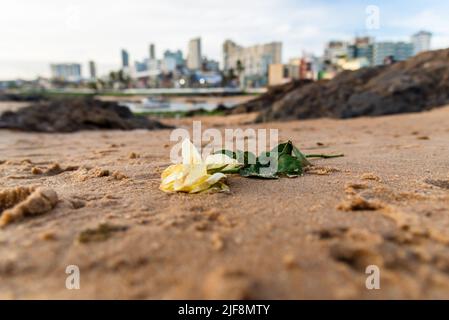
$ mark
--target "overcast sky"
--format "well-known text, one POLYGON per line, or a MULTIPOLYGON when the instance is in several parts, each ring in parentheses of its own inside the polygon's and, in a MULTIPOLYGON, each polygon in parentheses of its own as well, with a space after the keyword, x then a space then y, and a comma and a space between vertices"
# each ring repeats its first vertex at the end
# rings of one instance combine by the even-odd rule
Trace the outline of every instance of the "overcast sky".
POLYGON ((99 73, 106 73, 111 68, 118 68, 120 64, 120 48, 129 50, 132 61, 146 57, 149 43, 156 43, 156 52, 159 58, 165 49, 181 49, 185 54, 188 40, 201 35, 203 54, 221 61, 221 49, 223 41, 229 38, 244 46, 263 42, 283 41, 283 61, 300 55, 304 51, 321 54, 326 41, 333 39, 350 40, 355 34, 373 36, 378 40, 409 40, 410 35, 421 29, 430 30, 434 35, 432 42, 433 48, 449 47, 449 30, 447 20, 449 9, 449 1, 426 1, 422 0, 400 1, 304 0, 194 0, 79 0, 75 1, 57 0, 3 0, 0 12, 0 79, 33 78, 38 75, 49 76, 49 62, 79 62, 83 64, 83 74, 87 75, 87 61, 91 59, 97 62, 99 73), (366 29, 366 9, 367 5, 377 5, 380 10, 380 29, 366 29))

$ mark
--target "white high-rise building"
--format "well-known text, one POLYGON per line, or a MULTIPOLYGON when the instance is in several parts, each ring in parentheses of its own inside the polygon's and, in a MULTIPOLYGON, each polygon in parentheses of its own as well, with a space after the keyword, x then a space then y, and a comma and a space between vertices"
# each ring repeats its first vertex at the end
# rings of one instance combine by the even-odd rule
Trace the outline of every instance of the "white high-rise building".
POLYGON ((430 32, 424 31, 420 31, 412 36, 411 41, 413 43, 414 49, 414 54, 417 54, 421 52, 428 51, 431 49, 431 39, 432 35, 430 32))
POLYGON ((413 56, 413 50, 414 48, 412 43, 404 42, 376 42, 373 46, 373 59, 372 64, 375 66, 384 64, 386 58, 391 58, 395 61, 402 61, 406 60, 412 56, 413 56))
POLYGON ((202 65, 201 44, 201 38, 196 38, 189 41, 188 48, 187 63, 187 67, 192 70, 200 70, 202 65))
POLYGON ((77 82, 81 80, 81 64, 77 63, 59 63, 55 64, 51 64, 51 70, 52 78, 62 80, 62 81, 77 82))
POLYGON ((229 72, 232 69, 234 73, 242 77, 242 82, 250 81, 259 83, 264 85, 267 80, 268 74, 268 68, 270 64, 278 64, 282 62, 282 42, 273 42, 265 44, 254 45, 249 47, 242 47, 230 40, 226 40, 223 45, 223 68, 225 73, 229 72))

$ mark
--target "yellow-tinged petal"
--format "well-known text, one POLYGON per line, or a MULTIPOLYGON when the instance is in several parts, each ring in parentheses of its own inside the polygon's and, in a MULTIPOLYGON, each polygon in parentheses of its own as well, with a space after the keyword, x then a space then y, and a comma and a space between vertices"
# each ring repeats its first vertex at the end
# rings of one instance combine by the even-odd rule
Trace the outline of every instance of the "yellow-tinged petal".
POLYGON ((211 185, 216 183, 222 179, 226 178, 226 175, 222 173, 214 173, 213 175, 209 176, 207 180, 205 181, 210 184, 212 184, 211 185))
POLYGON ((181 148, 182 158, 182 163, 185 165, 199 164, 203 162, 201 156, 196 148, 189 139, 185 139, 182 144, 181 148))
POLYGON ((167 182, 170 181, 178 176, 181 172, 182 174, 183 166, 182 164, 174 164, 176 165, 171 165, 164 170, 161 175, 161 178, 163 182, 167 180, 167 182))
POLYGON ((185 174, 184 170, 184 166, 181 164, 176 164, 170 166, 163 171, 161 175, 161 182, 160 189, 167 192, 172 191, 174 191, 174 185, 175 181, 184 179, 183 178, 184 173, 185 174))
POLYGON ((190 187, 191 187, 195 184, 207 179, 208 176, 206 166, 203 164, 195 164, 197 165, 185 166, 185 172, 186 174, 184 179, 182 180, 177 180, 175 183, 175 190, 178 191, 188 191, 190 187))
POLYGON ((183 191, 186 192, 191 193, 195 193, 206 190, 207 189, 210 187, 210 184, 206 183, 208 176, 204 176, 194 184, 188 186, 184 186, 183 191))
POLYGON ((241 166, 237 160, 230 157, 224 154, 212 154, 207 157, 205 161, 208 170, 215 170, 219 169, 220 171, 223 170, 230 170, 241 166))
POLYGON ((160 187, 158 188, 161 190, 165 192, 172 192, 176 191, 174 189, 174 182, 169 182, 171 183, 163 184, 161 183, 160 187))
POLYGON ((207 165, 214 164, 224 165, 225 164, 238 164, 238 162, 237 160, 232 158, 225 154, 212 154, 207 156, 205 162, 207 165))
POLYGON ((229 190, 228 188, 224 188, 221 186, 225 186, 228 187, 223 183, 218 183, 227 176, 222 173, 216 173, 212 175, 208 175, 208 177, 202 181, 201 181, 197 183, 193 186, 192 187, 189 192, 191 193, 195 193, 207 190, 214 186, 218 187, 217 190, 229 190))

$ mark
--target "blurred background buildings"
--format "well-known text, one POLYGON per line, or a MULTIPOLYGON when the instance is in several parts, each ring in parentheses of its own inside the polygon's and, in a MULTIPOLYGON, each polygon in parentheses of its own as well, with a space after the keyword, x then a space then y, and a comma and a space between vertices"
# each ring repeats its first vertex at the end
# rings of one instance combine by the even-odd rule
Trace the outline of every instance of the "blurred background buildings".
MULTIPOLYGON (((117 90, 129 88, 215 88, 219 87, 242 88, 260 88, 284 83, 294 79, 309 79, 313 80, 328 79, 345 70, 355 70, 365 67, 383 65, 405 60, 417 54, 431 49, 432 34, 427 31, 420 31, 412 35, 409 42, 377 41, 371 37, 356 37, 350 41, 335 39, 327 43, 321 56, 303 52, 285 62, 282 61, 282 42, 272 42, 245 46, 228 39, 222 44, 222 63, 205 56, 202 49, 202 41, 200 37, 189 40, 186 47, 186 57, 181 49, 164 49, 162 57, 156 57, 156 43, 149 43, 146 56, 132 61, 129 52, 125 49, 121 49, 120 54, 121 68, 101 76, 97 75, 96 61, 88 61, 88 74, 83 78, 81 63, 54 63, 50 65, 52 79, 36 79, 37 83, 43 83, 51 87, 86 87, 98 90, 107 88, 117 90)), ((1 82, 0 87, 7 87, 12 82, 1 82)))

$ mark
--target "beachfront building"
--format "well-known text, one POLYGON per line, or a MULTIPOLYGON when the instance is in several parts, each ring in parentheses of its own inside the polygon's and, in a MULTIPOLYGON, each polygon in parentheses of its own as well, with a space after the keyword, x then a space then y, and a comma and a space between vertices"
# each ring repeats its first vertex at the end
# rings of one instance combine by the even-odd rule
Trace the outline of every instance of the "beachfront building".
POLYGON ((312 80, 317 78, 318 68, 319 67, 318 62, 318 58, 312 54, 308 54, 304 53, 302 57, 294 58, 289 59, 288 68, 288 73, 291 79, 299 80, 300 79, 308 79, 312 80))
POLYGON ((202 65, 201 44, 201 38, 190 39, 188 46, 187 65, 187 67, 191 70, 200 70, 202 65))
POLYGON ((365 67, 369 67, 371 65, 371 61, 366 57, 357 57, 359 58, 347 59, 340 59, 336 64, 340 70, 350 70, 352 71, 360 69, 365 67))
POLYGON ((270 64, 278 64, 282 63, 282 42, 273 42, 265 44, 261 44, 245 47, 238 45, 230 40, 226 40, 223 45, 223 70, 225 74, 232 72, 240 78, 240 85, 247 86, 257 87, 266 85, 268 82, 268 69, 270 64))
POLYGON ((298 57, 296 58, 290 58, 288 64, 288 73, 292 79, 299 79, 300 77, 301 60, 302 59, 298 57))
POLYGON ((402 61, 407 59, 414 55, 414 47, 412 43, 404 42, 377 42, 373 44, 373 60, 372 64, 375 66, 384 64, 385 61, 393 59, 393 61, 402 61))
POLYGON ((268 85, 270 86, 282 84, 288 82, 292 80, 317 80, 319 71, 322 69, 322 58, 319 58, 314 55, 309 53, 303 52, 302 57, 293 58, 289 59, 288 64, 270 64, 269 68, 268 77, 268 85))
POLYGON ((275 64, 270 64, 269 68, 268 77, 268 85, 270 86, 274 86, 283 84, 288 82, 292 80, 291 76, 289 73, 289 67, 290 66, 279 63, 275 64))
POLYGON ((429 51, 431 48, 431 39, 432 35, 430 32, 424 31, 420 31, 412 36, 411 41, 414 47, 414 54, 417 54, 425 51, 429 51))
POLYGON ((81 81, 82 76, 81 73, 81 64, 77 63, 60 63, 56 64, 51 64, 51 74, 53 79, 62 81, 73 82, 77 82, 81 81))

